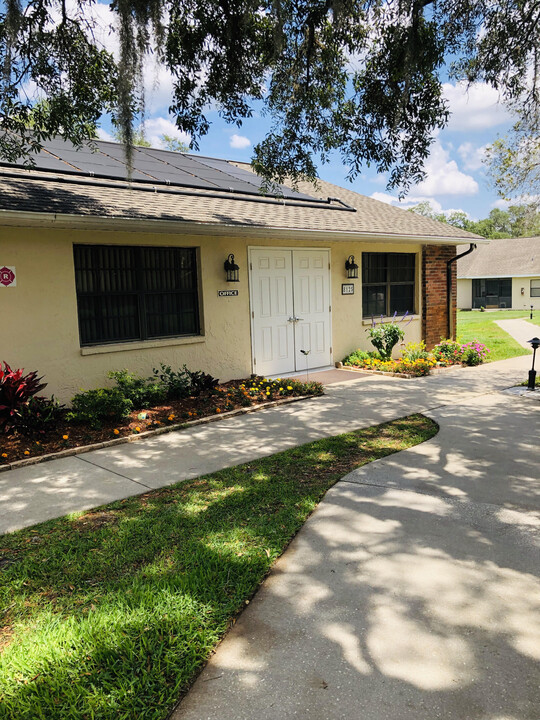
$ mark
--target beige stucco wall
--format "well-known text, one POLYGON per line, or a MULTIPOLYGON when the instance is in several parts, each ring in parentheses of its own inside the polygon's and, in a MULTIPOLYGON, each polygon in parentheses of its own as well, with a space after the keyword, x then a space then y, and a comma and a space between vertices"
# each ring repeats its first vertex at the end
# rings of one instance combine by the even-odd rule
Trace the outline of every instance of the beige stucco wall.
POLYGON ((535 309, 540 309, 540 297, 531 297, 530 293, 531 279, 535 279, 540 280, 540 276, 531 276, 533 277, 515 278, 512 279, 512 308, 520 310, 523 309, 529 309, 532 304, 535 309), (523 294, 520 292, 523 288, 523 294))
POLYGON ((457 309, 472 309, 472 279, 457 279, 457 309))
MULTIPOLYGON (((352 253, 361 266, 361 252, 422 252, 419 244, 318 243, 282 241, 263 241, 247 238, 205 237, 189 235, 3 227, 0 236, 0 265, 16 266, 17 287, 0 288, 2 327, 0 338, 0 358, 13 366, 38 371, 48 383, 47 393, 66 401, 81 388, 88 389, 107 385, 107 371, 125 368, 147 377, 161 362, 177 367, 185 364, 192 369, 201 369, 224 380, 249 376, 252 371, 248 262, 248 247, 264 245, 292 247, 328 247, 331 255, 333 362, 337 361, 357 347, 372 349, 365 329, 370 325, 362 317, 360 280, 355 281, 355 295, 341 295, 341 284, 347 281, 344 268, 345 259, 352 253), (147 245, 197 247, 200 255, 202 337, 132 343, 80 350, 72 247, 74 243, 147 245), (240 291, 238 297, 218 298, 217 291, 233 287, 225 281, 223 262, 231 251, 240 267, 240 282, 234 287, 240 291)), ((421 284, 418 276, 417 289, 417 316, 406 328, 406 342, 421 340, 421 284)), ((418 275, 421 267, 420 256, 417 263, 418 275)))

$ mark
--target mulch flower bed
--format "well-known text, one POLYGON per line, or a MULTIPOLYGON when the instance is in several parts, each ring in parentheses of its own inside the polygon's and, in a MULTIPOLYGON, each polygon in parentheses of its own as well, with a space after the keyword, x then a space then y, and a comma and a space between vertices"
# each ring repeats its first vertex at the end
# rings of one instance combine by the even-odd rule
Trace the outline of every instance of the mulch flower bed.
POLYGON ((199 395, 175 400, 168 400, 161 405, 132 411, 123 421, 105 422, 98 429, 64 420, 59 422, 54 430, 30 437, 16 433, 0 436, 0 466, 21 460, 124 437, 137 435, 152 430, 174 426, 210 416, 216 416, 229 411, 272 402, 283 398, 322 394, 323 386, 317 382, 303 383, 287 379, 279 381, 256 378, 247 380, 237 380, 222 384, 210 391, 199 395))

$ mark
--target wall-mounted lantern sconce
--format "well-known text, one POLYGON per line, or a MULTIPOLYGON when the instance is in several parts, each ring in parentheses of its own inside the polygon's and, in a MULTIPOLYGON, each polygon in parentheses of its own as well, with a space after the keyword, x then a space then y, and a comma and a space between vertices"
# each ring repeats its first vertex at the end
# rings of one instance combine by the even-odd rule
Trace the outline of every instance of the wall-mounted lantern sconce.
POLYGON ((534 391, 536 383, 536 372, 534 368, 535 364, 535 359, 536 351, 540 346, 540 340, 538 337, 534 337, 534 338, 528 341, 531 345, 533 349, 533 353, 532 368, 529 372, 528 383, 528 389, 534 391))
POLYGON ((358 279, 358 266, 355 262, 355 259, 353 255, 350 255, 345 263, 345 267, 347 275, 347 278, 352 279, 358 279))
POLYGON ((239 282, 239 266, 235 263, 234 258, 234 254, 230 253, 228 257, 224 264, 224 268, 226 272, 226 278, 228 282, 239 282))

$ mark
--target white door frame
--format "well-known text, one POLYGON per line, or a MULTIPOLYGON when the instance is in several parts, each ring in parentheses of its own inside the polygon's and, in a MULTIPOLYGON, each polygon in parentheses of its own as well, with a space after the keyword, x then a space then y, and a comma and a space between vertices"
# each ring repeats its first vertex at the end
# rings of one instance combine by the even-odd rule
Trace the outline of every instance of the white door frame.
POLYGON ((252 250, 266 249, 269 250, 288 250, 290 251, 301 250, 327 251, 329 259, 328 275, 330 307, 329 316, 329 338, 331 343, 330 350, 330 364, 333 365, 333 334, 332 317, 333 313, 332 292, 332 255, 331 248, 326 246, 324 247, 282 246, 250 245, 247 247, 248 253, 248 276, 250 312, 251 353, 251 372, 255 374, 256 372, 253 361, 255 354, 255 338, 254 323, 253 300, 252 263, 252 250))

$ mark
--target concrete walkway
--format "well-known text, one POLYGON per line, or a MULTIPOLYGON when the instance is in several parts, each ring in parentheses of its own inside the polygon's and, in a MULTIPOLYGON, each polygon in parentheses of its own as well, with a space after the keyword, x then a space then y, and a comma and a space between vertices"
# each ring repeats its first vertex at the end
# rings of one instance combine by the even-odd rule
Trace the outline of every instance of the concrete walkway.
MULTIPOLYGON (((431 441, 355 470, 333 487, 286 551, 176 711, 171 720, 436 720, 537 720, 540 716, 540 463, 540 406, 531 399, 491 391, 506 378, 502 362, 462 375, 426 380, 421 391, 403 381, 395 390, 405 395, 397 401, 387 383, 385 401, 380 388, 364 387, 373 401, 358 406, 359 413, 373 419, 375 397, 383 404, 383 412, 401 412, 403 399, 441 424, 439 434, 431 441)), ((518 369, 522 363, 514 361, 505 367, 518 369)), ((359 383, 356 399, 361 400, 363 387, 359 383)))
POLYGON ((0 533, 8 532, 75 511, 79 511, 244 462, 320 438, 394 419, 415 412, 424 412, 471 398, 473 405, 482 395, 508 387, 526 379, 531 357, 527 355, 474 368, 455 368, 441 375, 411 380, 357 374, 353 380, 328 386, 325 396, 156 437, 10 471, 0 474, 0 533))
POLYGON ((500 320, 495 322, 498 326, 514 338, 517 342, 530 351, 531 349, 531 344, 527 341, 535 337, 540 337, 540 327, 537 325, 522 319, 511 319, 509 320, 500 320))

